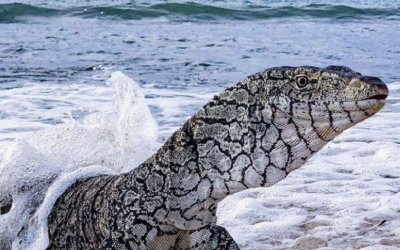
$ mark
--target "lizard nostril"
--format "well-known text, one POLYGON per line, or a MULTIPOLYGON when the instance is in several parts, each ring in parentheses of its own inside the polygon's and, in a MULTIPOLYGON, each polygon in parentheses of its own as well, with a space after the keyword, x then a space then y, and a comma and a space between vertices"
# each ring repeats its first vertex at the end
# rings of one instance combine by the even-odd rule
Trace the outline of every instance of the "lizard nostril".
POLYGON ((359 79, 355 79, 351 80, 351 81, 349 85, 349 87, 356 88, 361 88, 362 85, 359 79))

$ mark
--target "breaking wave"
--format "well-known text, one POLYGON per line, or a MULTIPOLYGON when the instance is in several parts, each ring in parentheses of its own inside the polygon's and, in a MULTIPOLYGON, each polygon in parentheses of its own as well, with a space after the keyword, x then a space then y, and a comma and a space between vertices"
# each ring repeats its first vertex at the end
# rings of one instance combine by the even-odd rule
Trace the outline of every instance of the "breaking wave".
POLYGON ((233 20, 256 20, 286 18, 317 18, 340 19, 392 18, 400 17, 400 8, 378 7, 359 7, 344 5, 338 5, 314 3, 300 6, 298 5, 282 5, 278 6, 270 5, 218 5, 194 3, 195 2, 182 3, 158 3, 149 5, 128 3, 110 6, 99 5, 83 6, 76 7, 66 6, 62 8, 45 5, 35 5, 16 3, 0 4, 0 22, 11 22, 20 21, 24 17, 34 16, 39 17, 48 17, 75 16, 85 18, 103 18, 127 20, 136 20, 163 17, 179 20, 222 20, 226 19, 233 20))

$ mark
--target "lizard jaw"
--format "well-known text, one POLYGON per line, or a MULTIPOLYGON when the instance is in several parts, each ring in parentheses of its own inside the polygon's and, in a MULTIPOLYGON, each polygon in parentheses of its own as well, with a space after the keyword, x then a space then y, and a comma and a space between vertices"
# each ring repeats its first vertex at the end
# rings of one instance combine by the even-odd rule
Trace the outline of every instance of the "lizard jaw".
POLYGON ((370 99, 379 100, 384 100, 389 96, 386 94, 376 94, 378 95, 374 95, 365 99, 362 100, 372 100, 370 99))

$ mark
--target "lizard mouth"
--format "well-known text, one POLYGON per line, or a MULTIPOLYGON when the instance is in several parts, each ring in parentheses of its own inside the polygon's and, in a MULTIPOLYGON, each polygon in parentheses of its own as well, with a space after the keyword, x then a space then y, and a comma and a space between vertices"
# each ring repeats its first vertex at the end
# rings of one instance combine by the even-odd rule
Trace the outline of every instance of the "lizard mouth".
POLYGON ((377 94, 379 95, 374 95, 369 97, 365 99, 362 100, 384 100, 389 96, 385 94, 377 94))
MULTIPOLYGON (((378 78, 374 77, 364 76, 359 79, 361 80, 360 85, 363 86, 361 85, 367 86, 367 90, 372 91, 373 95, 370 96, 362 100, 372 100, 381 101, 385 100, 388 96, 389 94, 389 90, 386 84, 378 78)), ((356 85, 357 81, 353 81, 353 85, 356 85)))

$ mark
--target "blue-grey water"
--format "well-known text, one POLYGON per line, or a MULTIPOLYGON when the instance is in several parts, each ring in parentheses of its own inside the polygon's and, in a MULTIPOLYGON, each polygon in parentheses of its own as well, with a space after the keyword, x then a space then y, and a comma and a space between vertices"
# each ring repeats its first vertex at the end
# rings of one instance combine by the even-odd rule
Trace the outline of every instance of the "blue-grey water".
MULTIPOLYGON (((170 1, 153 0, 149 1, 93 1, 89 0, 57 1, 23 1, 19 2, 0 0, 0 96, 11 102, 19 102, 15 92, 4 92, 25 88, 25 100, 31 100, 30 94, 36 90, 31 86, 56 86, 57 93, 74 84, 96 86, 104 86, 111 72, 121 71, 137 80, 142 86, 157 89, 171 89, 186 93, 200 93, 217 92, 248 75, 272 66, 291 65, 310 65, 323 67, 329 65, 345 65, 366 75, 378 76, 388 83, 400 80, 400 1, 376 0, 372 1, 350 0, 331 1, 261 0, 254 1, 238 0, 170 1)), ((0 125, 0 133, 38 129, 41 124, 57 124, 62 120, 39 114, 43 110, 50 110, 58 105, 46 105, 42 99, 42 104, 32 107, 28 105, 13 112, 10 104, 6 110, 0 109, 0 123, 14 122, 4 128, 0 125), (35 121, 35 126, 18 126, 23 122, 35 121)), ((201 102, 183 103, 176 120, 171 124, 171 117, 154 104, 151 108, 161 126, 170 127, 178 126, 197 109, 201 102)), ((171 96, 171 102, 179 102, 180 97, 171 96)), ((157 95, 148 95, 148 98, 157 98, 157 95)), ((63 105, 69 106, 67 97, 63 105)), ((74 116, 80 116, 77 110, 74 116)))

